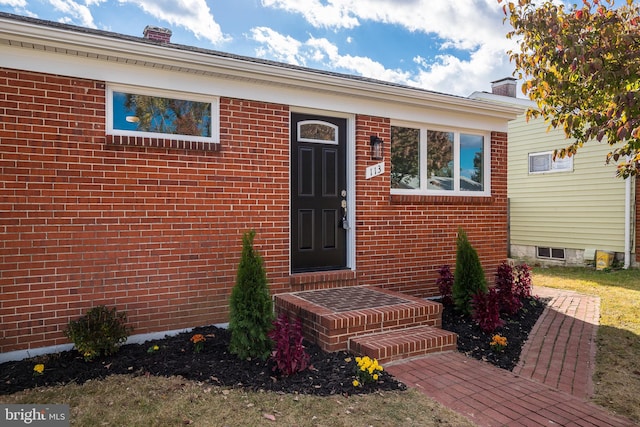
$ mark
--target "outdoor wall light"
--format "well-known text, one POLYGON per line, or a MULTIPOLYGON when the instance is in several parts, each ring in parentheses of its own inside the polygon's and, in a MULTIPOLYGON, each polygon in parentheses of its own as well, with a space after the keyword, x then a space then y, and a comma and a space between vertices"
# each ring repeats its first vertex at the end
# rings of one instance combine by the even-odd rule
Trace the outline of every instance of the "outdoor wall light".
POLYGON ((377 136, 371 136, 370 138, 371 152, 371 159, 374 160, 382 160, 383 158, 383 140, 377 136))

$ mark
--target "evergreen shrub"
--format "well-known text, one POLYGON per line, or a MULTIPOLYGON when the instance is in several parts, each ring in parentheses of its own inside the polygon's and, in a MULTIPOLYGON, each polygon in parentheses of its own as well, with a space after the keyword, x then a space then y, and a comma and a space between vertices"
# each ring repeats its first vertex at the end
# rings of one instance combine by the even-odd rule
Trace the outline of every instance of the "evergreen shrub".
POLYGON ((487 285, 485 275, 478 256, 477 252, 470 243, 465 232, 460 228, 458 232, 457 242, 456 263, 452 291, 452 295, 455 307, 458 311, 465 315, 470 315, 472 311, 471 302, 474 295, 487 292, 487 285))
POLYGON ((255 235, 255 229, 243 234, 243 247, 235 284, 230 297, 230 316, 229 329, 231 333, 229 348, 231 353, 237 355, 240 359, 257 358, 265 360, 271 355, 272 342, 268 335, 274 319, 273 306, 262 258, 259 253, 254 250, 253 243, 255 235))

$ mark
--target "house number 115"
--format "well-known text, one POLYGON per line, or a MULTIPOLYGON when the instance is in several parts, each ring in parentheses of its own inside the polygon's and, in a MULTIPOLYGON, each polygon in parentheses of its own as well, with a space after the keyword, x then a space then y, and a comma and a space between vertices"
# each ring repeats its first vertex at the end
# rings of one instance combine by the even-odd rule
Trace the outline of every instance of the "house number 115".
POLYGON ((382 174, 384 173, 384 162, 382 162, 375 165, 367 167, 366 170, 366 179, 369 179, 382 174))

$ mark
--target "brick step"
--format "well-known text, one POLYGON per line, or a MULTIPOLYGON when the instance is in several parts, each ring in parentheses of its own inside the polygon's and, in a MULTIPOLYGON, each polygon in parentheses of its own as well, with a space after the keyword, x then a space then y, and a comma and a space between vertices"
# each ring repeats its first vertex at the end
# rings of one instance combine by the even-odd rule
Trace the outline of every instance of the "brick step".
POLYGON ((426 325, 436 327, 441 326, 441 304, 388 290, 369 286, 348 287, 280 294, 274 296, 275 309, 278 314, 285 313, 291 318, 298 318, 302 320, 304 337, 317 344, 324 350, 329 352, 347 350, 349 339, 355 336, 365 335, 392 330, 426 325))
POLYGON ((381 364, 401 359, 425 355, 431 353, 456 350, 457 344, 457 337, 455 333, 431 326, 416 326, 371 334, 352 337, 349 340, 349 350, 356 354, 377 359, 381 364))

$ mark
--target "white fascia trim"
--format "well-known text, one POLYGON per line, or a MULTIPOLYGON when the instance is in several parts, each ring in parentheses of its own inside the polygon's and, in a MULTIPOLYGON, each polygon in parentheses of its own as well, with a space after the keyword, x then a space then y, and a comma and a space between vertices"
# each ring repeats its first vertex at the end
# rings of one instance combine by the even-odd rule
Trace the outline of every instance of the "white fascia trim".
POLYGON ((319 71, 269 64, 248 59, 219 56, 202 52, 176 49, 171 47, 142 43, 130 40, 114 38, 96 34, 71 31, 66 29, 43 26, 4 18, 0 18, 0 38, 8 40, 8 45, 27 44, 22 48, 33 49, 35 44, 38 49, 52 50, 68 55, 98 57, 111 61, 199 74, 217 75, 232 79, 244 79, 272 85, 276 84, 302 87, 306 89, 314 88, 324 91, 331 90, 342 94, 381 100, 388 102, 421 106, 436 106, 440 109, 503 119, 513 119, 521 111, 512 106, 490 104, 471 99, 405 87, 371 81, 352 79, 335 74, 325 74, 319 71))

